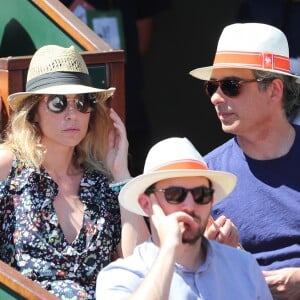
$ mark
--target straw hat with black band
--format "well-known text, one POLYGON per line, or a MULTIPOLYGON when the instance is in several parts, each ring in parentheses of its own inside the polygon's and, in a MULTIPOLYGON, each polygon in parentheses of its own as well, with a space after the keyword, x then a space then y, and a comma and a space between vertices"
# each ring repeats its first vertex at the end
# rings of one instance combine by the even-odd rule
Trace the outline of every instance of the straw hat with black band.
POLYGON ((115 88, 103 89, 99 89, 92 86, 87 67, 82 57, 73 46, 66 48, 56 45, 47 45, 38 49, 33 56, 30 63, 27 75, 26 91, 9 95, 8 100, 10 107, 13 111, 18 111, 22 105, 23 101, 29 96, 37 94, 59 94, 63 95, 72 94, 97 93, 99 94, 98 101, 105 101, 114 94, 115 88))

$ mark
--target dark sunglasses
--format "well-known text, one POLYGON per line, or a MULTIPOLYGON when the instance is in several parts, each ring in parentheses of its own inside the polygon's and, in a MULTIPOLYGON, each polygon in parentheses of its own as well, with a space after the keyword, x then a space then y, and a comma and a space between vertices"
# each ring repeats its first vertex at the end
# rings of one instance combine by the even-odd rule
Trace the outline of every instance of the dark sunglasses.
POLYGON ((212 199, 214 191, 212 188, 204 186, 197 186, 199 187, 192 188, 190 189, 182 187, 170 187, 165 189, 161 189, 157 190, 151 187, 144 192, 148 195, 149 195, 156 192, 160 192, 164 193, 164 196, 167 202, 171 204, 177 204, 181 203, 185 200, 188 193, 190 191, 192 195, 194 200, 197 204, 202 204, 200 205, 208 204, 212 199))
MULTIPOLYGON (((80 112, 83 113, 89 113, 92 111, 96 104, 96 93, 87 93, 85 94, 80 94, 76 96, 76 99, 72 100, 74 103, 75 108, 80 112)), ((59 113, 63 112, 66 108, 68 104, 67 96, 63 95, 47 95, 46 99, 47 107, 50 111, 55 113, 59 113)))
POLYGON ((235 97, 239 95, 240 93, 241 86, 244 84, 254 82, 260 82, 264 79, 262 78, 258 78, 254 79, 244 80, 234 79, 214 80, 205 81, 204 83, 204 87, 207 95, 211 98, 212 96, 217 90, 220 87, 222 91, 226 96, 231 97, 235 97))

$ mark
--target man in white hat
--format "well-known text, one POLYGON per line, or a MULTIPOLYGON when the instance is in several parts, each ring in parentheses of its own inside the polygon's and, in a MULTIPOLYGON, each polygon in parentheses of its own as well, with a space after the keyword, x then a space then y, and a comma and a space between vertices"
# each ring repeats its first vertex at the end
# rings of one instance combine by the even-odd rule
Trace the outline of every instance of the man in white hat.
POLYGON ((273 299, 257 263, 253 257, 247 252, 206 239, 203 235, 209 218, 212 205, 220 201, 231 192, 236 183, 236 178, 232 173, 209 170, 201 156, 187 138, 169 138, 158 143, 151 148, 147 156, 143 174, 134 178, 125 185, 119 195, 120 204, 126 209, 139 215, 150 216, 150 223, 152 235, 150 239, 137 247, 132 256, 113 262, 99 273, 97 280, 96 295, 97 299, 210 299, 234 300, 273 299))
POLYGON ((290 72, 289 50, 286 37, 280 30, 272 26, 258 23, 239 23, 225 27, 220 37, 213 65, 191 71, 192 76, 205 81, 205 89, 215 109, 224 131, 236 136, 204 157, 210 168, 234 173, 239 179, 234 191, 223 201, 215 206, 213 210, 214 217, 224 215, 232 220, 238 228, 244 249, 254 254, 263 272, 275 299, 300 299, 300 186, 299 175, 300 127, 290 123, 289 119, 299 106, 299 87, 300 78, 290 72))

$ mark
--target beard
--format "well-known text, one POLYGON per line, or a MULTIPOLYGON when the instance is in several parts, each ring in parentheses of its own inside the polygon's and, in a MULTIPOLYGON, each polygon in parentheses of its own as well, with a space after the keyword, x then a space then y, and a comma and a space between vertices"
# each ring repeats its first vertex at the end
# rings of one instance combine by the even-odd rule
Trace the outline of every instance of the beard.
POLYGON ((196 214, 192 213, 188 213, 190 216, 194 218, 194 220, 197 225, 192 227, 188 224, 185 224, 185 230, 182 236, 182 243, 184 244, 188 244, 192 245, 198 242, 203 236, 205 231, 208 218, 207 218, 206 222, 201 222, 201 219, 196 214))

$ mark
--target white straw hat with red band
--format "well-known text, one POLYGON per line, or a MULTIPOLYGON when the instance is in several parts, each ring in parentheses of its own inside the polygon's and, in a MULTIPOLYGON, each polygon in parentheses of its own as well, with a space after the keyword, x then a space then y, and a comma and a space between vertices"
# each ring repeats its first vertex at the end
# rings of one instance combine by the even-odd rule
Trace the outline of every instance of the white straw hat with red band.
POLYGON ((284 33, 276 27, 270 25, 259 23, 237 23, 225 27, 220 36, 213 64, 212 66, 199 68, 195 69, 190 72, 192 76, 202 80, 210 80, 214 69, 231 68, 242 68, 266 71, 295 77, 300 84, 300 77, 297 76, 291 73, 290 68, 289 48, 287 39, 284 33))
POLYGON ((190 141, 186 138, 172 137, 159 142, 152 147, 148 153, 145 164, 143 174, 140 175, 130 180, 121 190, 119 196, 119 200, 121 205, 128 210, 140 215, 146 215, 138 203, 138 198, 140 194, 144 193, 146 189, 156 182, 169 178, 203 176, 210 179, 214 190, 214 204, 216 204, 231 192, 235 186, 237 180, 235 175, 227 172, 219 171, 209 170, 203 158, 190 141))

